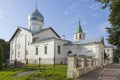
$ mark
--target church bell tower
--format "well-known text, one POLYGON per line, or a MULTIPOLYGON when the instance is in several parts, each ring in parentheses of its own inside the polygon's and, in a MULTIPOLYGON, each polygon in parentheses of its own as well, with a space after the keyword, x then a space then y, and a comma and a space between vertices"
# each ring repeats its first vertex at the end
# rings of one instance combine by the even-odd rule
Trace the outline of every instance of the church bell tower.
POLYGON ((44 22, 44 18, 40 12, 38 10, 36 6, 36 9, 33 13, 28 16, 28 28, 34 33, 38 32, 43 28, 44 22))
POLYGON ((85 38, 85 33, 84 33, 80 24, 80 20, 79 22, 76 33, 74 33, 74 41, 84 40, 85 38))

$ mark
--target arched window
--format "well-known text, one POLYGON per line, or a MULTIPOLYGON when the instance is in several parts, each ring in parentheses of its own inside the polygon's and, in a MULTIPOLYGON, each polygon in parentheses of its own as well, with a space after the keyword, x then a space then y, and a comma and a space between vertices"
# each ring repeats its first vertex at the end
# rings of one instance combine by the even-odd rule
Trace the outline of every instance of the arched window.
POLYGON ((76 35, 76 40, 77 38, 77 33, 76 35))
POLYGON ((38 47, 36 47, 36 55, 38 55, 38 47))
POLYGON ((81 33, 79 36, 79 39, 81 39, 81 33))
POLYGON ((47 54, 47 46, 45 46, 45 54, 47 54))
POLYGON ((61 48, 62 47, 58 46, 58 54, 62 53, 61 52, 61 48))

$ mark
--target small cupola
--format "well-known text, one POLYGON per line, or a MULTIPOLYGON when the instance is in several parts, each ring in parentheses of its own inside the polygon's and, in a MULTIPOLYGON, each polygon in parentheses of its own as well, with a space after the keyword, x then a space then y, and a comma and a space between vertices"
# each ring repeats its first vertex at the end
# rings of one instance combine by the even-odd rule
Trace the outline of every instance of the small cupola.
POLYGON ((42 14, 41 14, 37 8, 36 9, 33 13, 28 16, 28 25, 29 23, 28 27, 31 31, 35 33, 36 32, 40 31, 43 27, 44 22, 44 18, 42 14))
POLYGON ((80 24, 80 20, 79 22, 76 33, 83 33, 83 31, 80 24))
POLYGON ((74 34, 74 41, 84 40, 85 38, 85 33, 84 33, 80 24, 80 20, 77 28, 77 30, 74 34))
POLYGON ((30 16, 29 14, 29 20, 36 20, 40 21, 44 23, 44 18, 40 12, 39 12, 37 8, 36 9, 30 16))

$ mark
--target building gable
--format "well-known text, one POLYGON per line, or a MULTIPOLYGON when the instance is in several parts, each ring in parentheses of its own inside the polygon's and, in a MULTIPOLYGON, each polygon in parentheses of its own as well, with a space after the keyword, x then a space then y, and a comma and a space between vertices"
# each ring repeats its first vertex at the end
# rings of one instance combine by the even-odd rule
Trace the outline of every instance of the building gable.
POLYGON ((9 42, 11 42, 11 41, 15 36, 18 32, 19 30, 22 31, 23 30, 31 34, 32 34, 29 30, 21 27, 18 27, 10 39, 9 42))
POLYGON ((20 29, 21 28, 17 28, 16 30, 10 39, 9 41, 10 43, 12 39, 13 39, 20 29))
POLYGON ((39 32, 33 34, 33 42, 38 42, 45 39, 48 39, 51 38, 49 39, 54 38, 58 38, 59 40, 60 36, 51 28, 47 28, 45 29, 44 29, 39 32))
POLYGON ((48 31, 46 30, 51 30, 56 36, 57 38, 61 38, 55 31, 52 27, 50 27, 48 28, 42 29, 42 30, 36 33, 33 33, 33 35, 35 35, 48 31))

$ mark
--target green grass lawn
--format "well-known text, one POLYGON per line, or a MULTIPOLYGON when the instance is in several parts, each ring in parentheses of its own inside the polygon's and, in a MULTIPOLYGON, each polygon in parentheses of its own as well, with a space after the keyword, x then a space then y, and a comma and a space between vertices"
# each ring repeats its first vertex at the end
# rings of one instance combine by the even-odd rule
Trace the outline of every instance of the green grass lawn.
POLYGON ((66 74, 67 70, 67 66, 65 65, 58 65, 54 68, 55 67, 49 67, 45 68, 41 67, 41 68, 33 66, 31 66, 24 68, 6 68, 1 71, 0 72, 0 80, 74 80, 72 79, 68 79, 66 78, 67 72, 66 74), (16 74, 21 72, 30 71, 32 70, 39 70, 35 73, 30 75, 26 75, 19 77, 15 77, 16 74))

